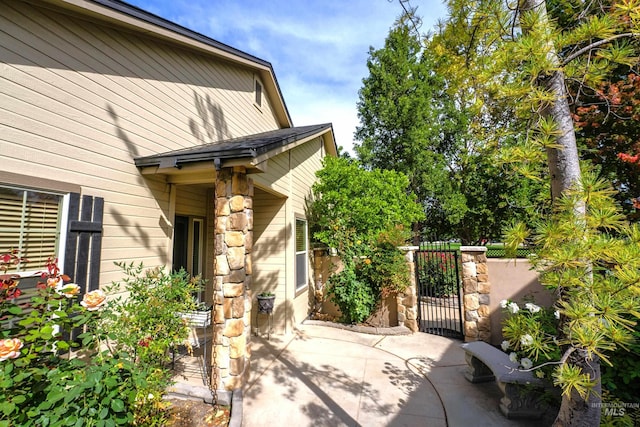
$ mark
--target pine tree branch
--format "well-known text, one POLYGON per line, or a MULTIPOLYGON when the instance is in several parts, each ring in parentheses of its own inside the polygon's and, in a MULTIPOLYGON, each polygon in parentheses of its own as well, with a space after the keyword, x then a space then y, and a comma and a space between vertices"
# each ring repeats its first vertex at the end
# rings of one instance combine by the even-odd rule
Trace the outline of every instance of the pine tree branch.
POLYGON ((561 62, 561 67, 565 66, 570 62, 588 51, 597 47, 611 42, 617 39, 627 37, 638 37, 638 33, 629 32, 615 35, 608 38, 597 41, 586 46, 574 53, 570 55, 561 62))

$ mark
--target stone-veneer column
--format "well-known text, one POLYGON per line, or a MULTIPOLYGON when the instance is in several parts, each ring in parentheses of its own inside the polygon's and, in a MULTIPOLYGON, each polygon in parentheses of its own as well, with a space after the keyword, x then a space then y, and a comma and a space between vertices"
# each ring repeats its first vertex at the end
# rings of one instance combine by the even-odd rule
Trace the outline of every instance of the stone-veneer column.
POLYGON ((397 299, 398 325, 402 326, 403 325, 410 329, 413 333, 418 331, 417 312, 418 302, 416 280, 414 257, 414 252, 420 248, 411 246, 409 247, 400 247, 399 249, 405 252, 405 257, 410 273, 410 282, 409 284, 403 293, 398 294, 397 299))
POLYGON ((486 252, 487 248, 483 246, 461 246, 462 268, 464 315, 464 328, 465 342, 474 341, 482 341, 489 342, 491 334, 490 325, 490 312, 489 308, 490 296, 490 285, 488 277, 488 273, 486 252))
POLYGON ((218 171, 216 181, 215 244, 214 337, 215 364, 217 371, 217 384, 211 384, 218 389, 234 390, 242 387, 248 377, 250 359, 251 283, 252 265, 251 261, 253 218, 253 181, 248 178, 244 167, 232 167, 218 171))

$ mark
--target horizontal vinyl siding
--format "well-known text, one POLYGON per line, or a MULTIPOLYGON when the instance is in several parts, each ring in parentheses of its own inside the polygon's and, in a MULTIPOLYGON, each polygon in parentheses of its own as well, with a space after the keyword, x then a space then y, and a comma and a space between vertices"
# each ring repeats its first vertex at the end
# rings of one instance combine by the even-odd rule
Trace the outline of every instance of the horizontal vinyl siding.
POLYGON ((176 196, 176 205, 175 210, 176 214, 183 215, 193 216, 202 218, 206 218, 207 214, 207 195, 208 189, 204 187, 190 186, 178 186, 176 196))
MULTIPOLYGON (((309 196, 311 192, 311 187, 316 179, 315 172, 322 167, 322 151, 323 144, 322 139, 318 138, 291 150, 291 161, 292 165, 291 178, 292 193, 290 201, 295 216, 301 217, 305 217, 306 209, 306 200, 309 196)), ((310 311, 309 292, 309 286, 304 291, 297 294, 293 302, 293 322, 296 324, 301 322, 306 318, 310 311)), ((307 260, 307 285, 312 286, 313 270, 311 255, 309 252, 307 260)), ((310 250, 310 245, 308 242, 308 247, 310 250)), ((291 285, 295 288, 295 284, 291 285)))
MULTIPOLYGON (((270 205, 276 197, 262 191, 256 191, 254 202, 254 234, 260 236, 256 241, 257 251, 254 251, 254 273, 254 292, 259 293, 271 286, 276 276, 278 280, 276 305, 280 297, 282 302, 289 298, 289 304, 274 312, 278 331, 290 330, 294 325, 304 320, 309 312, 309 295, 308 288, 298 294, 295 290, 295 247, 293 243, 295 222, 295 217, 305 217, 306 199, 316 178, 314 173, 322 167, 323 143, 322 138, 317 138, 270 159, 266 173, 258 174, 252 176, 257 187, 276 192, 286 196, 286 201, 278 216, 273 216, 270 205), (283 240, 286 227, 291 231, 287 243, 283 240), (272 238, 279 231, 279 241, 272 238)), ((312 271, 311 261, 309 258, 307 283, 311 283, 312 271)))
POLYGON ((306 208, 306 198, 308 198, 311 192, 311 188, 316 179, 316 171, 322 168, 322 140, 318 138, 305 144, 291 150, 292 176, 292 202, 294 212, 298 215, 304 215, 306 208))
MULTIPOLYGON (((101 284, 122 279, 122 274, 113 261, 142 261, 148 266, 167 264, 171 237, 170 188, 162 178, 142 176, 134 164, 133 158, 182 148, 226 138, 241 136, 279 128, 264 92, 261 111, 254 106, 254 75, 252 70, 210 59, 198 53, 179 48, 128 32, 85 21, 17 1, 0 0, 0 153, 4 171, 79 185, 83 194, 105 198, 105 206, 102 247, 101 284)), ((206 203, 197 204, 194 198, 203 197, 203 190, 180 189, 176 196, 178 213, 206 216, 206 203)))
MULTIPOLYGON (((285 200, 260 190, 256 188, 253 201, 254 215, 254 227, 253 231, 254 243, 252 253, 253 270, 252 285, 253 296, 265 291, 274 292, 276 296, 274 314, 274 329, 280 333, 285 331, 285 318, 288 308, 286 301, 286 280, 285 219, 285 200)), ((254 304, 252 320, 254 319, 258 304, 254 304)))
POLYGON ((266 171, 265 173, 258 174, 251 176, 256 185, 275 192, 282 195, 289 196, 289 166, 290 162, 289 155, 290 155, 288 151, 269 159, 266 171))

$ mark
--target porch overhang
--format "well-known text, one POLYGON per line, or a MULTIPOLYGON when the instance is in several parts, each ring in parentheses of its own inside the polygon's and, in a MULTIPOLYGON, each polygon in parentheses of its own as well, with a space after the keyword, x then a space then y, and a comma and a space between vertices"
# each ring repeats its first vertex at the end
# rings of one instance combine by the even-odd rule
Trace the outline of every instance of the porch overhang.
POLYGON ((325 148, 330 155, 337 155, 337 150, 331 123, 281 129, 196 146, 153 155, 135 158, 134 162, 143 175, 165 175, 168 182, 178 184, 188 184, 211 183, 215 182, 216 171, 224 168, 238 166, 245 167, 248 174, 265 172, 270 158, 287 151, 318 137, 323 138, 325 148))

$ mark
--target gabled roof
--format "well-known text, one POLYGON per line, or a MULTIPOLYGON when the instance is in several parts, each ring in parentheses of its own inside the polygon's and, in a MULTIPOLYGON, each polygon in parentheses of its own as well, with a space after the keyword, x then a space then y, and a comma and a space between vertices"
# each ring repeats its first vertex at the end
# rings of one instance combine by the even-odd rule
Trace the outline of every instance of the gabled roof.
POLYGON ((155 38, 225 60, 243 65, 253 69, 261 78, 264 83, 264 88, 274 106, 274 112, 281 127, 292 127, 292 121, 284 100, 271 63, 244 52, 136 7, 119 0, 39 0, 39 4, 56 6, 65 10, 69 13, 123 28, 155 38))
POLYGON ((314 138, 322 136, 331 154, 336 155, 332 124, 323 124, 280 129, 196 146, 148 156, 140 157, 134 159, 136 166, 140 168, 157 168, 157 174, 163 169, 172 168, 179 169, 188 165, 205 162, 213 162, 217 168, 225 166, 225 162, 235 165, 243 165, 251 169, 260 169, 260 165, 273 156, 279 154, 314 138))

